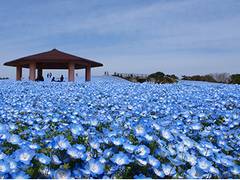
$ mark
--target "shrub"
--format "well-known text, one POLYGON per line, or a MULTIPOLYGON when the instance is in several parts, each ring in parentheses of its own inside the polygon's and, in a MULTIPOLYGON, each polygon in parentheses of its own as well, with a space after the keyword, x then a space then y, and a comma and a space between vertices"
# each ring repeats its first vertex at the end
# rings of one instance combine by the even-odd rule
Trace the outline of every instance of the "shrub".
POLYGON ((231 78, 230 83, 235 84, 240 84, 240 74, 234 74, 230 76, 232 77, 231 78))
POLYGON ((147 79, 149 80, 147 81, 158 83, 164 84, 165 83, 173 83, 177 82, 177 76, 173 75, 165 75, 164 73, 160 72, 155 72, 157 73, 150 74, 147 79))

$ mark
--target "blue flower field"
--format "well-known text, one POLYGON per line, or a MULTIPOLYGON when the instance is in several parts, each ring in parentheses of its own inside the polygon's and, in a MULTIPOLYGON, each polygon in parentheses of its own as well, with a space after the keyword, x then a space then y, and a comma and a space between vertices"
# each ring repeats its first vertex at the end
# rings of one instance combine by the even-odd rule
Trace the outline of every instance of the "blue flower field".
POLYGON ((146 83, 133 83, 115 78, 103 77, 91 82, 67 83, 33 82, 0 81, 0 178, 7 178, 149 178, 240 178, 240 85, 213 84, 207 83, 183 82, 161 85, 146 83))

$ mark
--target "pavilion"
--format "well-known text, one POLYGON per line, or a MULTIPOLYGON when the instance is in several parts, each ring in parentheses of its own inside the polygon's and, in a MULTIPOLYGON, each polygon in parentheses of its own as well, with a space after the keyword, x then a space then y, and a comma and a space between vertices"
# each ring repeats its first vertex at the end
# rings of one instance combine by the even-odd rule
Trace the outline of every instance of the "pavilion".
POLYGON ((28 56, 20 58, 4 63, 5 64, 3 65, 16 67, 16 80, 21 80, 22 78, 22 68, 29 68, 29 79, 33 81, 35 81, 36 77, 36 68, 38 77, 42 76, 43 70, 44 69, 68 69, 68 81, 74 81, 75 77, 75 69, 85 69, 85 80, 90 82, 91 78, 91 68, 103 66, 103 64, 87 59, 83 58, 63 52, 56 49, 53 49, 53 50, 41 53, 28 56))

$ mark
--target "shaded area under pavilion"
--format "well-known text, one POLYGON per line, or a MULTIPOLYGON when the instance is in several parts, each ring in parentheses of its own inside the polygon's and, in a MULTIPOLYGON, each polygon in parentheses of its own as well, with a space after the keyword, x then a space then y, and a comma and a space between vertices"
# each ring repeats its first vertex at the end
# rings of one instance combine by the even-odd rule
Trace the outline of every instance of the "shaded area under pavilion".
POLYGON ((37 75, 38 77, 42 76, 43 72, 43 69, 68 69, 68 81, 74 81, 75 79, 75 69, 85 69, 85 80, 90 82, 91 78, 91 68, 104 66, 102 65, 104 64, 87 59, 83 58, 63 52, 56 49, 53 49, 53 50, 41 53, 28 56, 17 59, 4 63, 5 66, 11 66, 16 67, 16 80, 21 80, 22 78, 22 68, 29 68, 29 79, 33 81, 35 81, 36 77, 36 68, 37 70, 37 75))

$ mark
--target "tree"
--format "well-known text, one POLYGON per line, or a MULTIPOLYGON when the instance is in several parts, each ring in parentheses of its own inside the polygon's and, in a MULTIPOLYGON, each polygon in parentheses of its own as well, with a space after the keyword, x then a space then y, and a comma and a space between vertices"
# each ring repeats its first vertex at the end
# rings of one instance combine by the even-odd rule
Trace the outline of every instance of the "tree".
POLYGON ((240 74, 234 74, 230 76, 232 77, 231 78, 230 83, 235 84, 240 84, 240 74))

